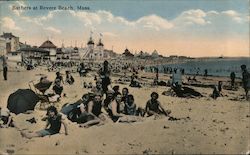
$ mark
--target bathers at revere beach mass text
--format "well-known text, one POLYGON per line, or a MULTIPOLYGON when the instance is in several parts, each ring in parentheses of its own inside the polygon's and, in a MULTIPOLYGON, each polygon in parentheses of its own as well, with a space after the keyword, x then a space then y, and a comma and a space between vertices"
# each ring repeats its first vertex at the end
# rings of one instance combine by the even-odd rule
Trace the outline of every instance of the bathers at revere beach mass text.
MULTIPOLYGON (((58 5, 57 7, 53 6, 41 6, 43 5, 37 6, 14 6, 13 4, 12 9, 13 10, 74 10, 74 7, 70 5, 71 6, 66 6, 58 5)), ((86 6, 76 6, 76 9, 79 10, 90 10, 90 8, 86 6)))

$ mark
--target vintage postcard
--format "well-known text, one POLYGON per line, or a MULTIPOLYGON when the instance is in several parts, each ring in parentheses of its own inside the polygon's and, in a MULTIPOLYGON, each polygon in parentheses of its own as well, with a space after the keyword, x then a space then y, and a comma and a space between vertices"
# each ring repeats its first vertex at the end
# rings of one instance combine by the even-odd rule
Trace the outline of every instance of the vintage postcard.
POLYGON ((250 93, 250 42, 249 38, 250 0, 104 0, 32 0, 6 1, 0 0, 0 154, 6 155, 19 154, 169 154, 250 154, 250 93))

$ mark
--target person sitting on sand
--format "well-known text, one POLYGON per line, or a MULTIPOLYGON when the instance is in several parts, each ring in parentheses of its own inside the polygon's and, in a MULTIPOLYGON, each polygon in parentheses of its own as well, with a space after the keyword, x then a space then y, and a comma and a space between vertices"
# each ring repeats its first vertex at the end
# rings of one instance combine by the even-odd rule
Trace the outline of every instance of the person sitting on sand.
POLYGON ((112 95, 116 96, 119 92, 120 94, 119 90, 119 87, 120 86, 116 85, 112 88, 114 92, 115 93, 112 95))
POLYGON ((61 86, 61 83, 59 79, 57 79, 56 78, 55 83, 53 87, 53 90, 55 94, 59 95, 61 97, 62 92, 63 90, 63 86, 61 86))
POLYGON ((96 93, 93 100, 92 100, 87 104, 86 108, 87 112, 92 114, 96 116, 97 118, 102 112, 101 113, 102 107, 102 94, 100 93, 96 93))
POLYGON ((68 135, 68 131, 67 126, 63 119, 61 114, 59 114, 56 108, 57 107, 51 106, 47 108, 47 114, 45 115, 49 116, 46 118, 47 122, 45 128, 45 129, 35 132, 31 133, 27 133, 21 132, 21 134, 22 136, 30 139, 34 137, 43 137, 49 135, 53 135, 59 133, 59 132, 61 128, 61 124, 65 125, 64 126, 65 131, 65 135, 68 135))
POLYGON ((146 114, 147 112, 148 116, 152 116, 153 115, 158 116, 162 114, 166 115, 167 116, 172 112, 169 110, 165 110, 161 104, 158 100, 159 96, 158 93, 154 92, 152 92, 151 95, 151 99, 147 101, 146 106, 146 114))
POLYGON ((75 81, 73 77, 70 72, 71 71, 66 71, 66 79, 65 80, 68 84, 72 85, 74 82, 75 81))
MULTIPOLYGON (((122 90, 122 102, 127 103, 129 92, 128 88, 124 87, 122 90)), ((118 92, 118 94, 119 94, 119 93, 118 92)))
POLYGON ((107 93, 106 97, 103 102, 103 106, 106 111, 108 110, 108 105, 113 101, 115 96, 114 95, 115 92, 112 90, 108 90, 107 93))
POLYGON ((141 88, 141 86, 138 80, 138 76, 137 75, 136 76, 134 72, 131 77, 130 85, 128 86, 132 87, 136 87, 141 88))
POLYGON ((60 72, 56 72, 56 76, 55 81, 58 79, 60 82, 60 83, 64 84, 63 78, 60 72))
POLYGON ((125 115, 136 115, 136 104, 134 103, 134 99, 133 95, 129 94, 128 97, 128 99, 126 103, 125 102, 124 112, 125 110, 125 115))
POLYGON ((0 128, 2 128, 15 127, 13 120, 13 118, 10 114, 9 110, 4 108, 0 107, 0 119, 1 123, 0 124, 0 128))
POLYGON ((111 118, 113 121, 114 122, 118 121, 119 118, 125 116, 125 115, 120 112, 120 105, 122 101, 122 97, 120 93, 119 92, 115 98, 108 106, 108 113, 111 118))
POLYGON ((101 80, 99 79, 97 79, 96 82, 96 86, 91 89, 92 92, 95 93, 101 93, 103 96, 104 92, 102 86, 101 80))

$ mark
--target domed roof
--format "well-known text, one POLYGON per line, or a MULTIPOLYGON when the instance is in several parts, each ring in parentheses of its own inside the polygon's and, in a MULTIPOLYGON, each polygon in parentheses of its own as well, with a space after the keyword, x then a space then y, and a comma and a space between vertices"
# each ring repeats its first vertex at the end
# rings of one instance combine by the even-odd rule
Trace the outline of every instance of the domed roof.
POLYGON ((91 36, 87 44, 90 45, 90 44, 94 45, 94 41, 93 40, 91 36))
POLYGON ((105 45, 101 42, 100 42, 96 45, 99 46, 103 46, 105 45))
POLYGON ((39 48, 56 48, 56 46, 50 41, 48 40, 44 42, 39 48))
POLYGON ((126 48, 123 54, 121 55, 124 55, 128 57, 133 57, 134 55, 126 48))

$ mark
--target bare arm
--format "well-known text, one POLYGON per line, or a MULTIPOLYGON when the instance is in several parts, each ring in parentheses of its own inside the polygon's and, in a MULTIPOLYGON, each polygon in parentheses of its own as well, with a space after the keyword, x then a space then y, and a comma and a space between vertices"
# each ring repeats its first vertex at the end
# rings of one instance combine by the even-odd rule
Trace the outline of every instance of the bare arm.
POLYGON ((80 109, 81 113, 82 113, 86 111, 85 108, 85 106, 82 102, 80 105, 80 109))
POLYGON ((47 129, 49 125, 48 119, 47 121, 46 119, 46 124, 44 129, 47 129))
POLYGON ((66 122, 65 122, 63 118, 61 121, 62 125, 63 124, 65 131, 65 135, 68 135, 68 130, 66 122))
POLYGON ((160 111, 161 110, 164 114, 164 115, 168 116, 169 115, 171 111, 169 110, 165 110, 161 104, 159 104, 160 111))
POLYGON ((93 101, 90 101, 88 104, 88 108, 87 112, 91 114, 93 114, 92 111, 94 102, 93 104, 93 101))

